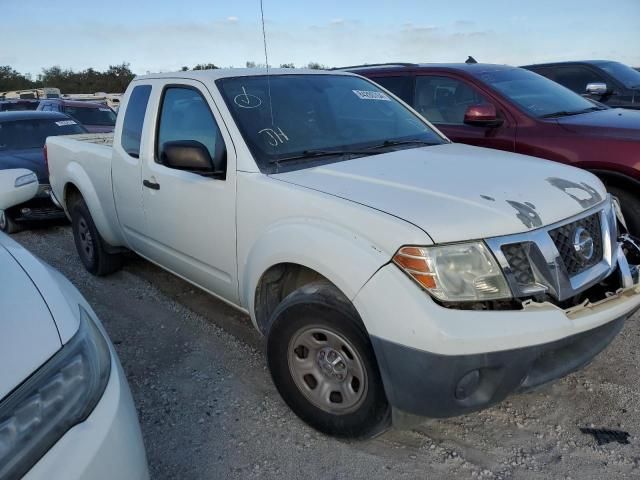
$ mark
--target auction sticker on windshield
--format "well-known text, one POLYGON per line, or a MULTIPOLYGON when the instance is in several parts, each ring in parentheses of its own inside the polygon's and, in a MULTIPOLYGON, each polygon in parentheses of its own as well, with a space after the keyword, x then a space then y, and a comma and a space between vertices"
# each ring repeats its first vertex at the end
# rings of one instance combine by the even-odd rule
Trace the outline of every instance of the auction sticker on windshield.
POLYGON ((66 120, 62 121, 59 121, 55 122, 57 126, 63 126, 76 125, 76 122, 72 120, 66 120))
POLYGON ((361 99, 368 100, 377 100, 390 101, 390 99, 385 93, 377 91, 351 90, 361 99))

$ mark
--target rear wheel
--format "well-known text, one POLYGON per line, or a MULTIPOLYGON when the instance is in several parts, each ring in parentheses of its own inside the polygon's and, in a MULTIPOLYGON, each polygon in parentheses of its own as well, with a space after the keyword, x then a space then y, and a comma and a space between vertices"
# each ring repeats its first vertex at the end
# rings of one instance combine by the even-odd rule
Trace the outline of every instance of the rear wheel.
POLYGON ((9 213, 4 210, 0 210, 0 231, 1 231, 7 234, 11 234, 19 232, 23 228, 19 224, 15 222, 9 213))
POLYGON ((384 430, 389 423, 389 409, 373 350, 367 334, 354 308, 334 286, 324 282, 318 282, 300 288, 284 299, 273 314, 267 341, 267 354, 269 367, 276 386, 285 401, 300 418, 313 427, 327 434, 350 438, 369 437, 384 430))
POLYGON ((97 230, 84 200, 78 199, 71 207, 72 228, 76 247, 81 260, 86 269, 91 273, 98 276, 106 275, 114 272, 121 268, 122 262, 122 255, 107 252, 107 244, 102 238, 97 230))
POLYGON ((608 185, 607 190, 619 199, 622 212, 630 233, 636 237, 640 238, 640 198, 627 190, 616 186, 608 185))

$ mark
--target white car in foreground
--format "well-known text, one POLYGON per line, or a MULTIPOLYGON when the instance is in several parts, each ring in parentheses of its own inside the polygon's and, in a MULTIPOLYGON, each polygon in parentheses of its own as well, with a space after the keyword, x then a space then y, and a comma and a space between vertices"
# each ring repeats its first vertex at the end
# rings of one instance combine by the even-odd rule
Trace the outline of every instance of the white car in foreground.
MULTIPOLYGON (((146 457, 137 415, 125 376, 112 345, 95 314, 80 293, 58 272, 36 258, 6 235, 0 234, 0 479, 133 479, 148 479, 146 457)), ((24 176, 24 172, 2 171, 0 177, 24 176)), ((7 201, 11 195, 3 190, 0 200, 7 201)))

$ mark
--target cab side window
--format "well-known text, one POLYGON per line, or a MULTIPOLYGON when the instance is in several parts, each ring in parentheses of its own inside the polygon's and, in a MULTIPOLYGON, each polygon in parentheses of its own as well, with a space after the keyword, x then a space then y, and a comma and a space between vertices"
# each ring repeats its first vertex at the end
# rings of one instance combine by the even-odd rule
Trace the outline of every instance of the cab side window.
POLYGON ((148 85, 139 85, 134 88, 129 98, 126 110, 122 129, 121 142, 123 149, 131 156, 135 158, 139 158, 141 139, 143 128, 145 114, 152 86, 148 85))
POLYGON ((219 156, 220 149, 224 147, 223 140, 219 128, 205 99, 199 91, 193 88, 185 87, 170 87, 165 90, 160 107, 160 118, 157 136, 156 153, 156 163, 162 156, 163 146, 166 142, 175 141, 197 141, 206 147, 211 158, 216 158, 216 152, 219 156))
POLYGON ((463 125, 465 112, 469 106, 492 103, 489 100, 469 85, 462 81, 453 78, 440 76, 418 76, 416 80, 414 108, 428 120, 435 124, 448 124, 463 125))
POLYGON ((393 93, 411 106, 413 99, 413 77, 409 75, 404 76, 389 76, 372 78, 375 82, 393 93))

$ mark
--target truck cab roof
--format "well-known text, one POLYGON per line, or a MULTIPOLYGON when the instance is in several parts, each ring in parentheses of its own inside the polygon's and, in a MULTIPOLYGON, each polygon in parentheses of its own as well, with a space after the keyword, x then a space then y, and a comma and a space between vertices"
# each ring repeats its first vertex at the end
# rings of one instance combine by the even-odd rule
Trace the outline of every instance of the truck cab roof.
POLYGON ((216 69, 192 71, 184 71, 161 73, 157 73, 138 76, 133 80, 172 78, 192 79, 201 81, 206 80, 216 80, 222 78, 227 78, 247 76, 274 75, 303 75, 342 74, 349 75, 349 72, 329 70, 281 68, 225 68, 223 69, 216 69))

